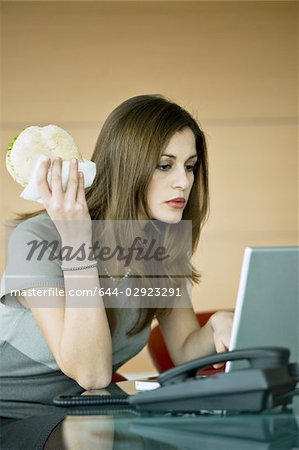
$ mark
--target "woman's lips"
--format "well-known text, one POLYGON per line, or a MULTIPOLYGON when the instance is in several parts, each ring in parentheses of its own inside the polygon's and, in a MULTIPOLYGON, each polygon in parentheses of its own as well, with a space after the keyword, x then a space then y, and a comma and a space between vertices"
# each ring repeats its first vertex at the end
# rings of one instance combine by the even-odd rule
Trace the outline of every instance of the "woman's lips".
POLYGON ((181 200, 171 200, 166 202, 166 204, 174 208, 176 208, 180 209, 184 208, 185 204, 185 200, 183 199, 181 200))

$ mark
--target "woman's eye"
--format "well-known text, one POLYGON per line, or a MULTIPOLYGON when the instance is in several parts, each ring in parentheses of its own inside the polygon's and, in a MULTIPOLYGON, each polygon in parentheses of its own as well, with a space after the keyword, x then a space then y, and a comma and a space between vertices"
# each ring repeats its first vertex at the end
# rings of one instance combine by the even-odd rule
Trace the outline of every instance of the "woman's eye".
MULTIPOLYGON (((171 169, 172 168, 171 164, 161 164, 157 166, 158 170, 165 171, 167 171, 171 169)), ((194 165, 186 165, 185 168, 187 172, 192 172, 194 171, 196 166, 194 165)))
POLYGON ((186 169, 188 172, 193 172, 194 171, 196 166, 194 165, 188 165, 187 164, 186 169))
POLYGON ((165 171, 169 169, 170 167, 171 169, 171 165, 169 164, 159 164, 157 168, 162 171, 165 171))

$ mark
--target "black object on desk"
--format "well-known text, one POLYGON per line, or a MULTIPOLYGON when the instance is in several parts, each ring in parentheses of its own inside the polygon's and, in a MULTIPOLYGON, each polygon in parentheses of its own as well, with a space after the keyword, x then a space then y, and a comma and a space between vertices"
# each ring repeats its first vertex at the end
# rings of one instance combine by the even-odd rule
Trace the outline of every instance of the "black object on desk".
POLYGON ((271 348, 261 348, 236 350, 193 360, 178 366, 160 375, 157 380, 161 386, 154 390, 140 393, 133 396, 120 395, 104 396, 93 395, 79 396, 59 396, 54 399, 55 405, 68 406, 102 406, 115 405, 130 406, 138 411, 167 412, 165 411, 198 412, 205 410, 213 410, 243 412, 259 412, 279 406, 285 406, 292 402, 292 395, 299 378, 299 365, 289 363, 289 350, 282 348, 271 348), (247 359, 250 364, 250 368, 237 370, 227 373, 221 373, 206 377, 197 378, 196 373, 205 367, 218 363, 247 359))

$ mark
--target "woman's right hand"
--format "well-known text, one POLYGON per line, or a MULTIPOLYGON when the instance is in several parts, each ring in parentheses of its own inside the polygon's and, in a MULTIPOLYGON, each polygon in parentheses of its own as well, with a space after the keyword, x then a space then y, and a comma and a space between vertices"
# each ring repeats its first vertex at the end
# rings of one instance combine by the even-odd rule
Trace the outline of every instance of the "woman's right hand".
POLYGON ((53 162, 49 159, 42 162, 39 169, 36 181, 40 196, 47 211, 54 223, 60 235, 63 242, 77 242, 79 238, 82 241, 87 239, 91 241, 91 237, 92 223, 85 197, 84 182, 84 177, 82 172, 78 172, 78 162, 74 157, 70 164, 70 171, 66 191, 63 191, 61 170, 62 168, 62 162, 61 158, 57 158, 53 162), (47 176, 51 166, 50 178, 51 180, 51 190, 47 180, 47 176))

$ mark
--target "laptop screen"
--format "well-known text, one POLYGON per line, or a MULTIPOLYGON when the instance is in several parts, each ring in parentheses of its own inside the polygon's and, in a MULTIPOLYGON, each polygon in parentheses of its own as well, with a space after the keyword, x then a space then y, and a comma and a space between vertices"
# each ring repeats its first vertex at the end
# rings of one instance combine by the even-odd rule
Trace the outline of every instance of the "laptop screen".
MULTIPOLYGON (((276 346, 288 348, 291 353, 289 362, 299 362, 299 247, 252 247, 245 250, 236 305, 231 341, 229 350, 253 347, 276 346)), ((226 364, 226 371, 246 366, 246 363, 230 362, 226 364)))

